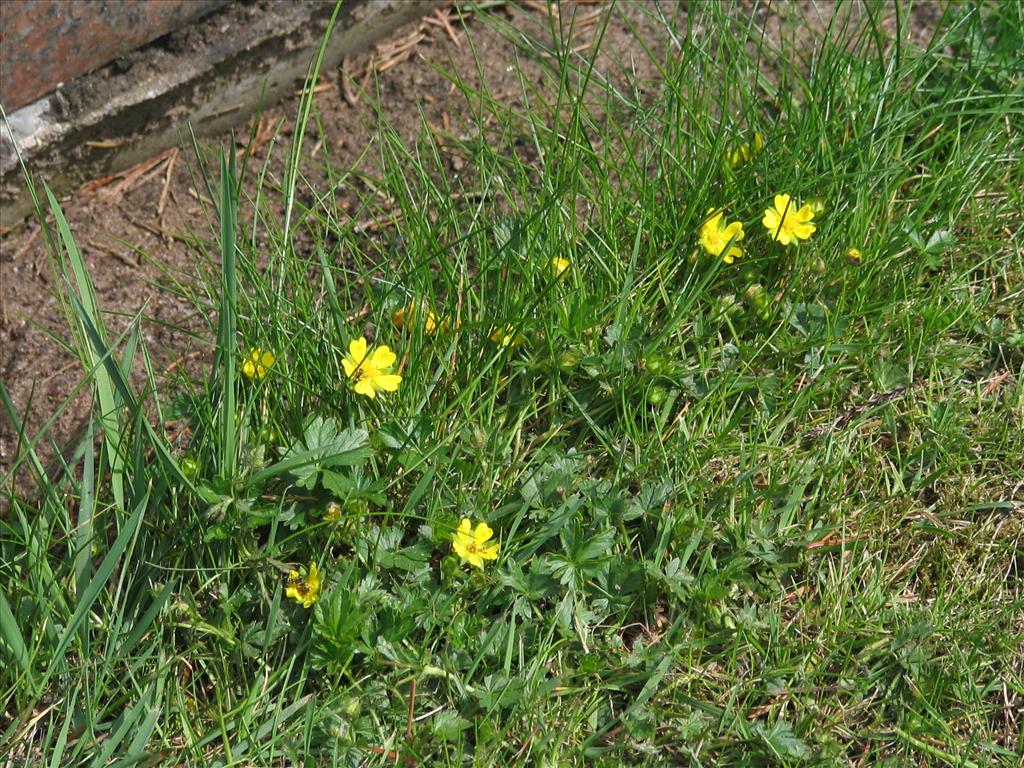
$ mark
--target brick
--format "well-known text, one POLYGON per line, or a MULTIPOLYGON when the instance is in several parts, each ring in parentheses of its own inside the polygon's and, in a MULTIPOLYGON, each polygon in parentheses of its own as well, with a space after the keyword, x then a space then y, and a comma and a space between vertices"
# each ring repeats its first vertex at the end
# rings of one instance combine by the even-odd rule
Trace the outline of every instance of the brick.
POLYGON ((213 11, 231 0, 0 0, 0 105, 9 113, 55 89, 58 85, 95 69, 165 34, 183 24, 213 11))

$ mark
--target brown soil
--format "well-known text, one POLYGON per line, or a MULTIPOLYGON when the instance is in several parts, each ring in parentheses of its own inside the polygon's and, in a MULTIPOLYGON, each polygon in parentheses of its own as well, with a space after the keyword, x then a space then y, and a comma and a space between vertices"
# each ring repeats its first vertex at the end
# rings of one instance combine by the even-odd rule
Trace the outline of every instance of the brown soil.
MULTIPOLYGON (((100 305, 107 311, 112 335, 124 329, 138 312, 143 316, 144 339, 159 374, 170 379, 184 368, 196 373, 208 365, 213 329, 212 313, 199 313, 173 290, 174 279, 193 283, 205 257, 187 243, 189 232, 210 243, 215 240, 197 198, 188 167, 196 161, 191 149, 185 147, 104 184, 89 184, 60 202, 91 273, 100 305)), ((38 434, 59 411, 39 447, 45 461, 73 443, 89 411, 89 392, 79 390, 83 372, 67 346, 71 339, 56 289, 55 274, 35 223, 0 239, 0 376, 29 439, 38 434)), ((377 69, 383 116, 406 142, 421 134, 423 117, 434 126, 465 126, 464 103, 441 70, 453 70, 470 83, 482 76, 493 94, 515 102, 522 88, 512 62, 520 63, 528 81, 538 85, 543 79, 541 64, 522 53, 481 19, 469 18, 464 26, 453 11, 447 28, 438 16, 348 64, 349 74, 377 69), (399 45, 421 35, 403 60, 399 45)), ((602 43, 600 66, 635 85, 653 80, 658 73, 639 45, 638 36, 658 50, 661 43, 653 3, 622 3, 612 8, 585 2, 562 4, 561 16, 566 28, 575 13, 575 34, 582 51, 601 26, 598 14, 611 14, 602 43)), ((357 98, 342 72, 326 73, 314 102, 325 134, 311 130, 306 138, 309 153, 330 150, 334 167, 353 166, 376 135, 377 116, 366 98, 357 98)), ((758 5, 756 12, 771 38, 821 31, 826 23, 820 4, 784 4, 779 10, 758 5)), ((298 104, 298 95, 265 110, 250 161, 257 168, 269 149, 272 126, 285 125, 272 171, 280 178, 284 144, 298 104)), ((537 40, 551 39, 545 3, 526 1, 521 8, 510 5, 492 11, 537 40)), ((7 476, 19 450, 19 432, 5 413, 0 413, 0 479, 7 476)), ((926 3, 914 30, 914 37, 925 41, 936 19, 926 3)), ((686 10, 667 2, 662 11, 681 22, 686 10)), ((231 136, 223 135, 204 144, 213 149, 227 147, 231 136)), ((361 172, 375 174, 371 151, 360 165, 361 172)), ((323 180, 312 162, 307 170, 314 185, 323 180)), ((339 194, 341 209, 355 201, 339 194)), ((461 161, 453 158, 453 173, 461 161)))

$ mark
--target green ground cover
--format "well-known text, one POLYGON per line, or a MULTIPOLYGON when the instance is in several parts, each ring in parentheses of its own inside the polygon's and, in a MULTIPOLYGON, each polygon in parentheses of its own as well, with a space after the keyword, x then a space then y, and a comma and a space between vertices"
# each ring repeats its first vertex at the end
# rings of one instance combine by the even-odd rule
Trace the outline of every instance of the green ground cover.
MULTIPOLYGON (((542 85, 522 79, 522 105, 513 108, 450 73, 476 129, 440 148, 432 130, 407 144, 382 120, 374 175, 307 156, 301 139, 317 112, 304 100, 283 177, 231 158, 197 167, 196 187, 210 199, 210 231, 197 236, 206 282, 181 287, 211 319, 208 375, 158 386, 138 318, 114 336, 55 200, 39 197, 54 217, 48 236, 96 419, 60 477, 40 478, 38 495, 26 498, 5 481, 10 510, 0 522, 3 738, 16 765, 540 765, 1007 765, 1020 765, 1024 695, 1024 428, 1024 149, 1020 4, 950 10, 925 48, 895 43, 870 12, 835 25, 808 51, 775 47, 748 22, 710 4, 647 52, 662 72, 657 83, 625 88, 572 53, 556 32, 545 49, 504 28, 549 75, 542 85), (359 180, 358 215, 341 212, 334 191, 359 180), (188 425, 190 440, 171 442, 159 425, 172 418, 188 425), (303 169, 316 162, 329 183, 311 188, 303 169), (455 176, 444 158, 455 148, 466 160, 455 176)), ((31 434, 22 437, 19 468, 41 470, 31 434)))

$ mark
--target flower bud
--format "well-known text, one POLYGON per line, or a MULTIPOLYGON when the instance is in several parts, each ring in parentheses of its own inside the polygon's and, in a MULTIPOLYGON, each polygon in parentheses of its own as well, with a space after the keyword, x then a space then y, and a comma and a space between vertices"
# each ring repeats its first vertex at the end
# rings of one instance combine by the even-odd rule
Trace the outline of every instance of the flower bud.
POLYGON ((564 373, 570 373, 576 368, 580 361, 580 357, 578 353, 570 349, 566 349, 559 354, 557 360, 557 368, 564 373))

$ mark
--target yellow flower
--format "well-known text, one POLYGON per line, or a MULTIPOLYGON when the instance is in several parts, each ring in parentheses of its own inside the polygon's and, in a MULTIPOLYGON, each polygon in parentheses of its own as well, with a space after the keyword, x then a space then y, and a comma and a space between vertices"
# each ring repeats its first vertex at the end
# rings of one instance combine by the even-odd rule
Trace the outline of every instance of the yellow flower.
POLYGON ((560 277, 569 269, 570 265, 569 260, 561 257, 553 257, 549 263, 549 269, 554 277, 560 277))
POLYGON ((342 515, 342 508, 340 504, 335 501, 332 501, 327 504, 323 519, 328 522, 336 522, 340 520, 342 515))
POLYGON ((322 584, 322 577, 315 563, 311 563, 305 576, 298 571, 293 570, 289 572, 286 589, 286 596, 295 600, 305 608, 311 607, 317 600, 322 584))
POLYGON ((507 324, 502 327, 495 328, 489 338, 495 343, 502 347, 519 345, 522 341, 522 336, 518 334, 515 328, 512 324, 507 324))
POLYGON ((473 529, 470 519, 462 518, 459 527, 453 536, 453 549, 463 562, 482 569, 486 560, 494 560, 498 557, 499 543, 488 544, 493 535, 492 529, 485 523, 481 522, 473 529))
POLYGON ((242 365, 242 371, 245 376, 250 379, 263 378, 276 361, 274 355, 270 352, 255 347, 250 350, 248 355, 242 365))
POLYGON ((764 146, 763 138, 759 132, 754 132, 753 146, 747 143, 743 143, 729 153, 728 157, 730 165, 735 168, 749 161, 754 155, 762 150, 764 146))
POLYGON ((809 223, 814 217, 814 212, 808 203, 798 209, 789 194, 779 194, 774 197, 774 209, 770 208, 765 210, 762 222, 773 239, 786 246, 795 241, 808 239, 816 230, 815 225, 809 223))
MULTIPOLYGON (((392 314, 392 319, 395 326, 400 329, 412 324, 415 316, 419 310, 416 304, 410 303, 400 309, 392 314)), ((445 325, 444 321, 440 320, 436 314, 426 306, 422 306, 424 331, 428 334, 434 334, 437 329, 445 325)))
POLYGON ((341 361, 346 375, 354 384, 353 389, 357 393, 374 399, 378 391, 396 391, 402 379, 400 375, 391 373, 390 370, 396 360, 396 356, 387 345, 369 351, 365 337, 358 337, 350 342, 348 353, 341 361))
MULTIPOLYGON (((720 212, 706 221, 702 226, 700 232, 701 243, 707 252, 714 256, 721 256, 726 264, 733 264, 735 257, 742 255, 742 250, 735 244, 745 236, 742 223, 738 222, 727 223, 723 228, 722 221, 725 212, 720 212)), ((714 209, 709 209, 707 213, 711 213, 714 209)))
POLYGON ((862 259, 862 253, 857 247, 852 247, 847 250, 845 255, 848 262, 855 265, 860 264, 862 259))

